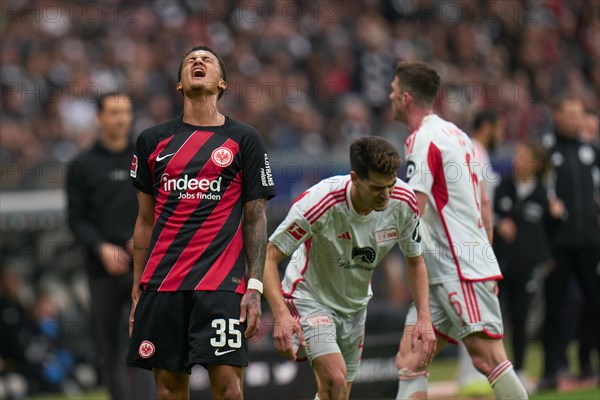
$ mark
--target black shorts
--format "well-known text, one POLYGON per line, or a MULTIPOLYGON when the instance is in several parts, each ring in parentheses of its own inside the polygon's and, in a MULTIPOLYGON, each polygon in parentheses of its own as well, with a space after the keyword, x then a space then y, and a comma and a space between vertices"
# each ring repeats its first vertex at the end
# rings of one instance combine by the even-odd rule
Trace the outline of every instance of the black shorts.
POLYGON ((127 366, 150 369, 156 368, 191 373, 191 368, 195 365, 221 364, 244 367, 248 365, 248 349, 244 333, 247 323, 239 324, 241 295, 231 291, 193 291, 171 292, 144 291, 139 299, 134 316, 135 321, 127 359, 127 366))

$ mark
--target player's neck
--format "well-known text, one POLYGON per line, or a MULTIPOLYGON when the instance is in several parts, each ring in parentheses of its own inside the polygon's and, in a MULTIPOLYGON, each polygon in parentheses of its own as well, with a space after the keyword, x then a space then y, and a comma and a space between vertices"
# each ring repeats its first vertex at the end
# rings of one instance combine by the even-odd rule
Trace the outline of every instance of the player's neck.
POLYGON ((225 122, 225 118, 218 110, 216 104, 218 96, 212 95, 210 96, 200 96, 192 98, 185 97, 184 100, 183 121, 188 124, 198 126, 222 126, 225 122))
POLYGON ((408 131, 411 133, 417 130, 421 125, 423 119, 429 115, 433 114, 433 110, 429 109, 415 108, 412 112, 408 114, 408 118, 407 125, 408 131))
POLYGON ((368 215, 373 209, 368 207, 360 198, 356 187, 351 183, 350 194, 350 199, 352 203, 352 207, 353 207, 357 214, 364 216, 368 215))

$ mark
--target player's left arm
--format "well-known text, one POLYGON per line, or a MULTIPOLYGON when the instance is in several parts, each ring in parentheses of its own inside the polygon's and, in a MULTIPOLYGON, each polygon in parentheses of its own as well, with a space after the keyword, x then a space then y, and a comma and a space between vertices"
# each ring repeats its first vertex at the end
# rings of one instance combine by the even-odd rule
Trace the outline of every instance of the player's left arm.
POLYGON ((412 351, 416 352, 419 338, 423 343, 423 358, 420 362, 421 366, 427 366, 432 360, 436 351, 436 337, 433 329, 431 316, 429 306, 429 286, 427 270, 423 257, 420 255, 415 257, 407 257, 407 275, 409 287, 417 310, 417 321, 413 329, 412 340, 412 351))
POLYGON ((491 245, 493 241, 493 223, 491 203, 483 179, 480 183, 481 203, 481 217, 486 230, 486 234, 491 245))
POLYGON ((250 200, 244 204, 244 216, 242 229, 244 248, 247 260, 247 271, 246 275, 249 282, 248 290, 241 300, 241 305, 240 322, 248 321, 245 337, 249 339, 256 335, 259 331, 261 313, 261 298, 262 290, 255 287, 252 283, 262 282, 268 238, 267 233, 267 221, 266 212, 267 198, 258 198, 260 199, 250 200), (251 278, 255 280, 250 282, 251 278))

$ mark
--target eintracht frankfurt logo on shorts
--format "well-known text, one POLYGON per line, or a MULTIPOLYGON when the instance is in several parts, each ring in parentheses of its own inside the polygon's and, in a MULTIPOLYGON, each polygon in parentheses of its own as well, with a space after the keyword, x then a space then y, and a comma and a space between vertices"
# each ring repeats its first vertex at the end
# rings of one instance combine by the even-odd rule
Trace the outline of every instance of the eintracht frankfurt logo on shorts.
POLYGON ((150 358, 155 352, 155 347, 153 343, 147 340, 145 340, 140 344, 139 348, 139 352, 138 350, 140 356, 145 359, 150 358))
POLYGON ((212 152, 211 157, 212 161, 218 166, 223 167, 227 167, 232 163, 233 159, 233 155, 232 151, 228 148, 224 147, 219 147, 212 152))

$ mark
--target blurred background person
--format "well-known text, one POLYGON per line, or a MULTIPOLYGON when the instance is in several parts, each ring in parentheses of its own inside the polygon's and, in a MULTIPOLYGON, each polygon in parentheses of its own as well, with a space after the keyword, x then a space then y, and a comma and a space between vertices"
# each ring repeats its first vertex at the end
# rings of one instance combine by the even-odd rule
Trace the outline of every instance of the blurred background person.
POLYGON ((527 340, 526 327, 530 304, 537 287, 533 271, 539 268, 546 268, 552 258, 547 232, 548 218, 560 218, 564 210, 562 203, 554 198, 552 205, 549 203, 547 190, 544 183, 544 178, 549 166, 545 150, 539 142, 529 140, 516 145, 513 161, 512 175, 505 177, 497 188, 494 203, 496 221, 494 247, 504 279, 499 282, 499 295, 507 314, 511 332, 510 339, 514 356, 513 359, 515 370, 524 385, 530 392, 533 388, 524 370, 525 351, 527 340))
POLYGON ((133 118, 131 97, 123 93, 112 92, 101 95, 97 101, 97 121, 100 131, 98 139, 92 148, 78 156, 70 166, 67 183, 68 222, 75 236, 87 249, 87 266, 92 312, 96 329, 102 370, 102 377, 113 399, 130 399, 137 395, 146 398, 152 397, 153 378, 149 372, 135 369, 125 370, 125 360, 127 339, 126 316, 131 306, 131 288, 133 284, 132 265, 132 237, 137 211, 137 201, 129 177, 129 170, 134 147, 130 135, 133 118), (128 380, 129 375, 138 379, 128 380))
POLYGON ((505 136, 504 125, 504 118, 495 111, 491 109, 486 109, 479 112, 475 117, 473 124, 473 130, 470 135, 473 143, 475 159, 480 165, 482 172, 482 176, 485 182, 489 198, 494 200, 494 193, 495 189, 500 183, 501 178, 498 172, 495 170, 491 161, 491 157, 497 146, 503 142, 505 136))
POLYGON ((588 144, 582 142, 579 137, 581 124, 584 117, 583 103, 579 98, 571 96, 563 96, 553 104, 554 134, 545 136, 545 142, 549 147, 551 163, 554 171, 550 183, 551 195, 564 203, 565 211, 561 219, 550 227, 550 239, 556 266, 546 278, 546 313, 543 340, 545 355, 544 372, 538 388, 541 390, 554 389, 558 386, 558 372, 565 360, 567 329, 564 322, 565 315, 574 314, 570 308, 572 299, 567 296, 568 281, 574 277, 583 296, 585 304, 589 306, 593 325, 592 332, 596 342, 600 341, 600 277, 597 272, 600 255, 598 251, 600 244, 599 211, 598 198, 599 188, 598 175, 599 155, 598 150, 588 144))

